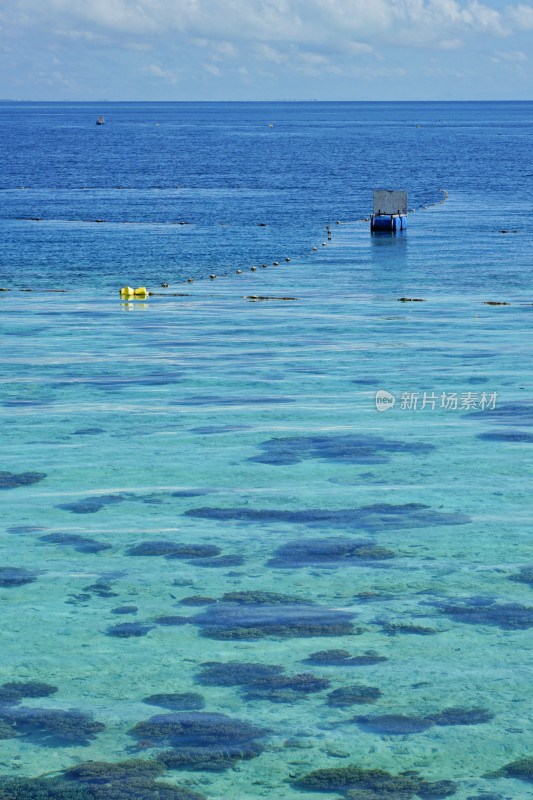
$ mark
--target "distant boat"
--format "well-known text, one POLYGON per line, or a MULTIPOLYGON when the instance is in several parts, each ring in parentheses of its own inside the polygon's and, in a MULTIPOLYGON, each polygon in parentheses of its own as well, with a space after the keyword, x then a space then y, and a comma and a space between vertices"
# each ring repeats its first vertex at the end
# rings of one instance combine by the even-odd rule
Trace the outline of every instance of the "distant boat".
POLYGON ((97 125, 103 125, 105 124, 105 120, 103 116, 104 115, 99 115, 96 122, 97 125))

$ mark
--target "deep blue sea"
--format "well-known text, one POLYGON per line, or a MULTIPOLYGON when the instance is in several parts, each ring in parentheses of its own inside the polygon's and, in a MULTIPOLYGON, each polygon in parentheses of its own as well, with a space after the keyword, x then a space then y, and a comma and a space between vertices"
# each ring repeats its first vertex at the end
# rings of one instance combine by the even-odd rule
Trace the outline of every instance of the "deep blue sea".
POLYGON ((533 440, 533 203, 533 103, 5 103, 0 104, 3 143, 0 176, 1 493, 0 800, 419 800, 454 796, 458 800, 525 800, 533 797, 531 472, 533 440), (384 188, 408 190, 407 231, 371 235, 372 190, 384 188), (146 287, 147 295, 120 297, 123 286, 146 287))

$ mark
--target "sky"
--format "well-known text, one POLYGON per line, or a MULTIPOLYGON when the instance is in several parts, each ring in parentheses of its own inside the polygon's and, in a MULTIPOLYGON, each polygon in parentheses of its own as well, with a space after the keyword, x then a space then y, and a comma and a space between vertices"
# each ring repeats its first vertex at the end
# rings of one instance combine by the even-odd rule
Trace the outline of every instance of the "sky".
POLYGON ((464 0, 3 0, 0 9, 0 99, 27 100, 168 100, 533 100, 533 5, 523 2, 464 0))

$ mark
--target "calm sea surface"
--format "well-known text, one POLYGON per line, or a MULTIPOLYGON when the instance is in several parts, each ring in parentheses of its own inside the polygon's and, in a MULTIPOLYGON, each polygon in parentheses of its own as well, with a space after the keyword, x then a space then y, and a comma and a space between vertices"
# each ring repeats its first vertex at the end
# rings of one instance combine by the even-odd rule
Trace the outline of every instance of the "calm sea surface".
POLYGON ((533 237, 533 103, 2 104, 0 300, 1 367, 0 690, 0 799, 23 800, 299 800, 403 800, 454 796, 458 800, 523 800, 533 797, 531 480, 533 437, 532 241, 533 237), (408 231, 371 236, 368 221, 374 187, 409 190, 408 231), (121 300, 118 289, 125 284, 155 293, 139 300, 121 300))

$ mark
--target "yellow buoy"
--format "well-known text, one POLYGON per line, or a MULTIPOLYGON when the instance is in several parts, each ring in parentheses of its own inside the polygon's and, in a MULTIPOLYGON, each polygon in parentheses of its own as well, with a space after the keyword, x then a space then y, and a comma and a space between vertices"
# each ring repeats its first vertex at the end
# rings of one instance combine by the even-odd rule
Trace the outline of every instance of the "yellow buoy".
POLYGON ((242 270, 238 269, 237 271, 236 269, 236 274, 242 274, 242 270))
POLYGON ((132 287, 127 286, 120 289, 120 295, 122 296, 126 296, 133 295, 134 291, 132 287))
POLYGON ((273 262, 274 267, 275 266, 279 265, 279 262, 275 261, 276 262, 273 262))
POLYGON ((146 287, 140 287, 136 289, 133 291, 134 296, 145 296, 147 293, 146 287))
POLYGON ((256 271, 256 266, 255 268, 254 266, 250 268, 250 271, 256 271))

